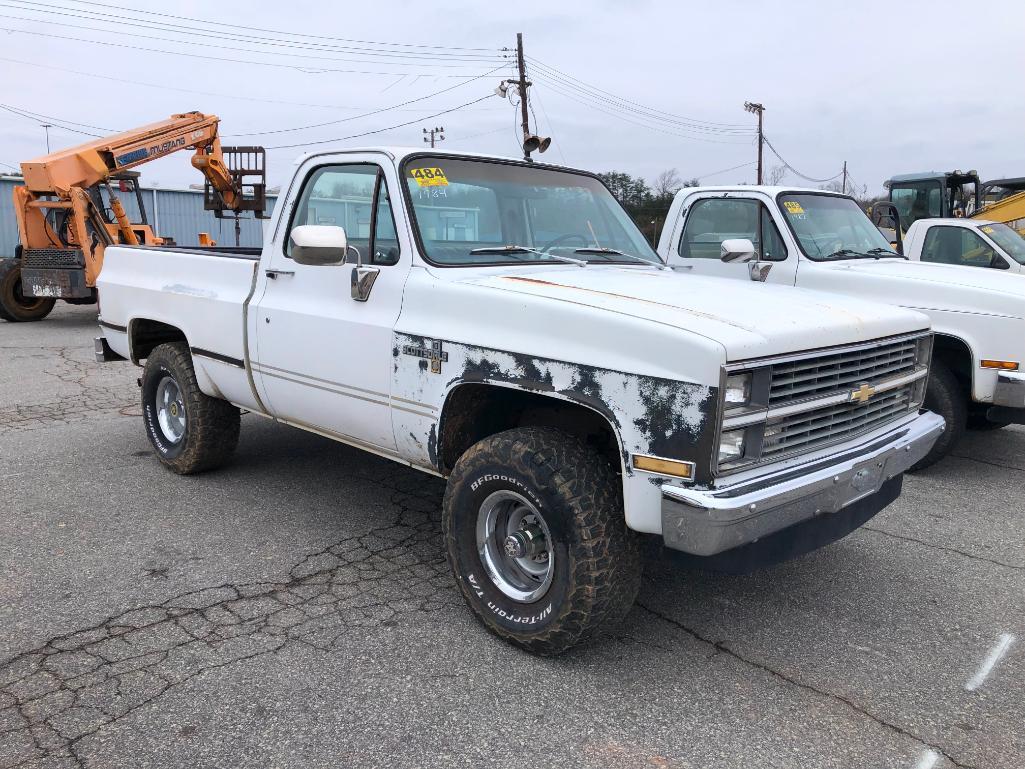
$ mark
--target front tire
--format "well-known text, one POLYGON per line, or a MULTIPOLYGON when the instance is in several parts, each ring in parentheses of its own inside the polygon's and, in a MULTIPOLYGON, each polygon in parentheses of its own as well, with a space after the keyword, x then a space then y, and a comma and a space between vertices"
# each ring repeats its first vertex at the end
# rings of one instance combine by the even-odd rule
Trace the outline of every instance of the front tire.
POLYGON ((55 306, 56 300, 52 298, 28 297, 22 293, 21 264, 19 259, 0 259, 0 317, 9 322, 28 322, 41 320, 47 316, 55 306))
POLYGON ((240 411, 228 402, 207 396, 200 391, 188 346, 182 342, 159 345, 147 358, 142 379, 142 407, 146 431, 161 463, 175 473, 186 475, 216 468, 228 461, 238 443, 240 428, 240 411))
POLYGON ((943 417, 946 424, 945 429, 928 454, 911 468, 912 472, 927 468, 946 456, 962 438, 965 432, 967 423, 967 396, 951 370, 942 361, 933 361, 931 369, 924 404, 925 408, 943 417))
POLYGON ((599 630, 621 620, 632 606, 638 590, 641 572, 637 536, 625 527, 620 480, 604 460, 571 435, 550 428, 521 428, 493 435, 474 445, 459 459, 449 479, 444 501, 443 523, 448 559, 462 594, 479 621, 499 638, 539 655, 556 655, 595 636, 599 630))

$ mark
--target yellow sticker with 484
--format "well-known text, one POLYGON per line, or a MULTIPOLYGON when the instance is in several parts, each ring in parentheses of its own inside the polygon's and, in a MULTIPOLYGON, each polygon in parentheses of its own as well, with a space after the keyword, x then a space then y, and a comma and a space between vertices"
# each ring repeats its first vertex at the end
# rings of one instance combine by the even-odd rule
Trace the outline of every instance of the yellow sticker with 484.
POLYGON ((437 167, 431 168, 417 168, 409 171, 420 187, 441 186, 448 186, 448 181, 443 170, 437 167))
POLYGON ((805 213, 803 207, 796 201, 784 201, 784 206, 789 214, 801 214, 805 213))

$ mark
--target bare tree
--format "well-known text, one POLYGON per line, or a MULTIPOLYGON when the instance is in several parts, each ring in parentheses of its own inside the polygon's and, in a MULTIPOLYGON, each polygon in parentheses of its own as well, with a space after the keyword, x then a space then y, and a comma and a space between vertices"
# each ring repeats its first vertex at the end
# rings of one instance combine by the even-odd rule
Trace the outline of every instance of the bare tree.
POLYGON ((767 185, 772 186, 778 186, 782 181, 786 173, 786 168, 780 164, 771 168, 768 175, 767 185))
POLYGON ((659 198, 673 197, 677 191, 685 185, 677 169, 673 168, 664 171, 656 176, 652 184, 652 190, 654 195, 659 198))

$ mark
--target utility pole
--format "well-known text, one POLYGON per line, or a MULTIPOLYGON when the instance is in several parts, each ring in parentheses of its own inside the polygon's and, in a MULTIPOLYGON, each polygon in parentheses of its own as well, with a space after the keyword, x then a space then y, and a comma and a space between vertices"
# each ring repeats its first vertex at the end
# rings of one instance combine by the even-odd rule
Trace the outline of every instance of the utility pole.
POLYGON ((847 161, 845 160, 843 164, 842 181, 842 194, 846 194, 847 174, 847 161))
POLYGON ((445 129, 442 127, 435 127, 429 130, 425 128, 423 130, 424 136, 423 140, 425 143, 429 142, 432 149, 435 148, 436 141, 442 141, 446 138, 443 134, 445 129))
MULTIPOLYGON (((526 78, 526 71, 523 47, 523 37, 522 33, 517 33, 517 51, 518 85, 519 89, 522 131, 525 143, 530 134, 528 115, 528 105, 527 88, 531 85, 526 78)), ((530 154, 525 145, 524 150, 524 159, 530 161, 530 154)))
POLYGON ((763 127, 763 113, 765 109, 763 105, 759 103, 745 102, 744 107, 747 112, 758 115, 758 139, 757 162, 757 184, 761 185, 763 182, 763 146, 764 142, 763 127))
POLYGON ((51 153, 50 152, 49 129, 53 125, 44 123, 40 126, 44 128, 46 139, 46 146, 47 154, 51 153))

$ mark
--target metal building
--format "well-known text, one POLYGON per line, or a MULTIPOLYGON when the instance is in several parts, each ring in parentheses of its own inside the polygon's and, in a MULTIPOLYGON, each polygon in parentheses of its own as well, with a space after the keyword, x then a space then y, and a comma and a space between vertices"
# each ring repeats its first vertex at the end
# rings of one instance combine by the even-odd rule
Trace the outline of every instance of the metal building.
MULTIPOLYGON (((143 186, 142 193, 150 223, 157 234, 163 237, 172 237, 178 245, 197 245, 199 232, 207 232, 219 245, 234 246, 234 220, 230 218, 218 219, 210 212, 203 210, 203 191, 187 189, 155 188, 143 186)), ((18 176, 0 176, 0 257, 12 256, 19 239, 12 201, 13 187, 23 182, 18 176)), ((263 229, 268 220, 256 220, 250 217, 242 220, 240 245, 250 247, 263 246, 263 229)), ((138 215, 134 193, 127 193, 120 196, 130 219, 136 222, 138 215)), ((268 194, 268 215, 272 209, 277 197, 268 194)))

